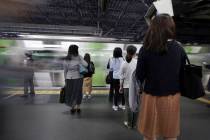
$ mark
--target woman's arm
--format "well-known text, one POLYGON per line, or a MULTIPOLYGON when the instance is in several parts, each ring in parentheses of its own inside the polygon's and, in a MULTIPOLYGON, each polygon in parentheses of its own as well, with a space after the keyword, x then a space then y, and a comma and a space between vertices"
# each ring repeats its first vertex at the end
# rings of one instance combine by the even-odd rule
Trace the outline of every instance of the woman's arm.
POLYGON ((64 68, 64 78, 66 79, 67 72, 68 70, 66 61, 65 60, 63 64, 64 68))
POLYGON ((123 64, 121 65, 119 73, 120 77, 120 87, 123 88, 123 85, 126 74, 125 71, 126 67, 125 63, 121 63, 123 64))
POLYGON ((110 60, 109 58, 107 65, 107 69, 110 69, 110 60))
POLYGON ((109 71, 113 71, 113 67, 114 63, 113 65, 113 59, 110 59, 109 63, 110 65, 109 71))
POLYGON ((80 60, 82 65, 85 67, 89 66, 88 65, 88 63, 84 60, 82 56, 80 56, 80 60))

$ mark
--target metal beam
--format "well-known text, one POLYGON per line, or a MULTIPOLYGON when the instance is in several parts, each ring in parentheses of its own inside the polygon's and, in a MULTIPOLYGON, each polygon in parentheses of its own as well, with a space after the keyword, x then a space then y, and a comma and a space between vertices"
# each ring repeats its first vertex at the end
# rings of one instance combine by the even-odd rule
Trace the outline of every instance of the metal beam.
POLYGON ((129 4, 129 0, 127 0, 126 5, 126 7, 122 9, 122 10, 119 16, 117 21, 115 23, 114 27, 113 27, 107 32, 102 36, 107 36, 108 35, 115 30, 115 29, 118 25, 123 15, 124 14, 125 14, 129 4))

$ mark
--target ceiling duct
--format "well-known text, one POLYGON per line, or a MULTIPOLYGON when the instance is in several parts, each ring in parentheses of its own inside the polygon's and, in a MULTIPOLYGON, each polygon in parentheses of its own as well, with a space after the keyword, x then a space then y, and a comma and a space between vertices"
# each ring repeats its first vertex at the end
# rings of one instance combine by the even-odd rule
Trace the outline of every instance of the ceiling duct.
POLYGON ((98 36, 101 34, 102 30, 102 29, 96 27, 84 26, 70 26, 52 25, 34 24, 23 24, 5 23, 0 23, 0 32, 13 32, 28 33, 51 34, 55 34, 72 35, 83 35, 98 36))

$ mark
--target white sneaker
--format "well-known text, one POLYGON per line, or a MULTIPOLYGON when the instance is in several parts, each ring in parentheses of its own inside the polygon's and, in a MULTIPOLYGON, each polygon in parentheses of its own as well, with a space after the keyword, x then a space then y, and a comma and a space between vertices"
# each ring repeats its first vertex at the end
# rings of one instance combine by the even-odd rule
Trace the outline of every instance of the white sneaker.
POLYGON ((131 129, 133 127, 129 126, 129 125, 127 121, 124 121, 124 125, 126 128, 131 129))
POLYGON ((120 107, 123 111, 124 110, 126 109, 125 105, 119 105, 119 109, 120 107))
POLYGON ((93 96, 89 95, 87 97, 88 99, 92 99, 90 98, 93 96))
POLYGON ((118 111, 118 106, 113 105, 112 107, 114 111, 118 111))
POLYGON ((126 121, 124 121, 124 125, 127 126, 128 126, 128 122, 126 121))
POLYGON ((87 97, 88 96, 84 94, 83 97, 83 99, 86 99, 87 97))

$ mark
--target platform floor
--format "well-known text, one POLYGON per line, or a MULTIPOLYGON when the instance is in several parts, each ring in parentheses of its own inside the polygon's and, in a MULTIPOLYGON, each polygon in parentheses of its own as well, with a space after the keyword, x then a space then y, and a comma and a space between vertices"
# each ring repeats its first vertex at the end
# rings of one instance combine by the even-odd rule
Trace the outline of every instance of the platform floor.
MULTIPOLYGON (((114 112, 111 108, 112 105, 108 102, 107 96, 103 95, 96 95, 89 101, 84 101, 82 107, 82 112, 80 116, 77 115, 71 116, 68 107, 63 104, 58 104, 58 95, 53 95, 48 94, 44 95, 37 95, 33 98, 26 99, 19 97, 19 95, 12 96, 8 98, 3 98, 0 102, 0 140, 141 140, 142 136, 135 130, 126 129, 123 125, 123 111, 114 112)), ((210 109, 204 104, 196 100, 194 101, 182 98, 181 111, 181 135, 178 140, 210 140, 210 109)))

